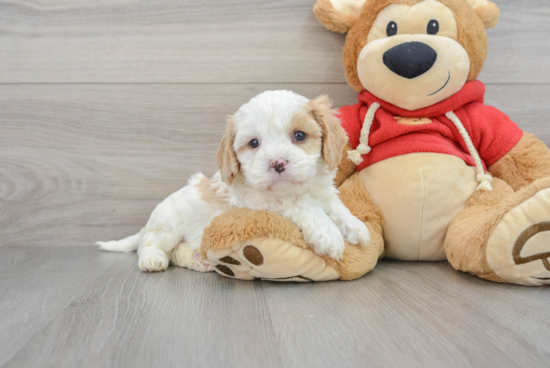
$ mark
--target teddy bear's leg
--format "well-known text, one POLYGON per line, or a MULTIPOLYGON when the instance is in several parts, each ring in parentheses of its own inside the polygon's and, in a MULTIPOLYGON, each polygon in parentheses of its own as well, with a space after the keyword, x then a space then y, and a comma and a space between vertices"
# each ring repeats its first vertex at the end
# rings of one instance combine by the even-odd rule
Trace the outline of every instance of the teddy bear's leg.
POLYGON ((337 262, 327 257, 317 255, 309 245, 305 243, 301 231, 287 219, 273 212, 265 211, 255 211, 244 208, 237 208, 217 216, 205 230, 201 247, 201 252, 203 259, 213 266, 215 271, 224 276, 244 280, 299 281, 297 282, 335 280, 340 278, 337 268, 337 262))
POLYGON ((326 281, 338 279, 349 280, 359 278, 374 268, 384 249, 382 234, 382 214, 369 197, 364 185, 357 175, 353 175, 339 188, 342 200, 352 213, 367 225, 371 234, 371 241, 368 247, 346 244, 343 259, 339 262, 325 255, 320 256, 315 253, 310 245, 305 242, 300 230, 287 219, 275 213, 267 211, 254 211, 243 208, 234 209, 215 218, 205 230, 201 247, 201 255, 220 274, 228 277, 246 280, 260 279, 275 281, 326 281))
POLYGON ((344 254, 344 258, 339 264, 339 271, 342 279, 351 280, 359 277, 372 270, 375 266, 379 258, 383 257, 384 251, 384 242, 382 234, 383 222, 383 216, 381 211, 371 198, 358 174, 354 174, 346 180, 343 184, 339 186, 340 197, 343 203, 355 217, 364 222, 370 232, 371 238, 370 245, 366 247, 347 245, 344 254))
POLYGON ((540 140, 534 135, 530 133, 524 133, 517 145, 509 152, 488 168, 492 175, 503 180, 507 183, 516 191, 526 187, 538 180, 543 178, 550 177, 550 151, 544 142, 540 140))
POLYGON ((450 225, 445 240, 445 248, 448 260, 454 268, 494 281, 530 285, 541 285, 550 283, 550 266, 547 261, 550 256, 550 178, 541 179, 515 193, 513 188, 501 179, 495 178, 493 184, 494 191, 477 191, 468 201, 464 210, 460 212, 450 225))

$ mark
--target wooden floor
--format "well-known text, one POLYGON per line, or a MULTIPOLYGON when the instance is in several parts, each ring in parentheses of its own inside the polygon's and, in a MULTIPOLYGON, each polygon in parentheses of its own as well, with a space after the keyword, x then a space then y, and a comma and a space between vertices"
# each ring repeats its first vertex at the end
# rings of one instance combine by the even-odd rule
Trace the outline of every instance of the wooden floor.
POLYGON ((244 282, 174 267, 161 274, 143 274, 136 267, 137 256, 133 253, 119 254, 98 252, 94 247, 44 248, 0 250, 0 367, 13 367, 330 367, 548 367, 550 360, 550 295, 548 288, 531 288, 494 284, 455 271, 446 263, 404 263, 384 261, 368 276, 356 281, 309 284, 282 284, 270 282, 244 282))
MULTIPOLYGON (((175 268, 161 274, 142 274, 136 267, 136 254, 103 254, 91 246, 96 240, 119 238, 138 231, 158 202, 181 187, 191 174, 199 170, 210 176, 215 170, 214 153, 224 129, 225 117, 253 96, 267 89, 290 89, 311 98, 327 93, 338 106, 355 103, 357 95, 345 82, 341 60, 345 37, 326 31, 312 15, 313 0, 70 0, 0 0, 0 367, 352 367, 550 367, 550 289, 517 287, 491 283, 454 271, 445 263, 404 263, 383 261, 372 274, 353 282, 293 285, 264 282, 241 282, 175 268)), ((501 10, 501 24, 489 32, 489 55, 480 79, 487 84, 486 103, 505 111, 520 127, 550 142, 550 0, 495 0, 501 10)))

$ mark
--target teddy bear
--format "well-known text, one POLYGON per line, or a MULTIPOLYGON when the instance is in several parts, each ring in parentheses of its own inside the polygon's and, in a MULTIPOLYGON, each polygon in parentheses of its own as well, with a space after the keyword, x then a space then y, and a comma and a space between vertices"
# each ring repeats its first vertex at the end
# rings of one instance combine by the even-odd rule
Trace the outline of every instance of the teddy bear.
MULTIPOLYGON (((343 56, 346 81, 359 95, 357 104, 340 108, 338 114, 349 139, 335 180, 342 200, 352 213, 367 225, 371 233, 371 243, 367 248, 347 244, 343 259, 339 261, 315 254, 298 229, 287 220, 271 212, 235 209, 216 217, 205 231, 200 256, 222 275, 245 280, 304 281, 353 280, 371 271, 382 257, 410 261, 447 261, 456 269, 491 281, 533 286, 550 284, 550 149, 533 135, 523 131, 502 112, 484 104, 485 87, 477 78, 484 64, 488 45, 486 29, 498 25, 499 11, 495 4, 487 0, 318 0, 314 7, 316 18, 329 30, 347 34, 343 56)), ((178 265, 178 247, 172 253, 172 262, 178 265)))

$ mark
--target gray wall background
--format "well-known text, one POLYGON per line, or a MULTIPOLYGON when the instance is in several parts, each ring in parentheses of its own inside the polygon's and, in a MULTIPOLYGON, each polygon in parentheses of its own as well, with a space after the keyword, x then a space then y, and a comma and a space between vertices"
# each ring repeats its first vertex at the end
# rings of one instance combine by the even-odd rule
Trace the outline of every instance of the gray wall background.
MULTIPOLYGON (((214 155, 225 126, 225 117, 254 95, 268 89, 290 89, 312 98, 323 93, 329 94, 338 106, 355 103, 357 94, 346 85, 341 60, 345 37, 325 30, 312 15, 313 0, 258 1, 254 0, 149 1, 135 0, 0 0, 0 247, 54 247, 90 245, 96 240, 122 237, 139 230, 156 204, 185 183, 190 174, 200 170, 209 175, 215 172, 214 155)), ((501 21, 498 27, 489 31, 490 50, 485 68, 479 78, 488 85, 486 102, 506 112, 524 129, 536 134, 548 144, 550 139, 550 2, 546 0, 495 0, 501 11, 501 21)))

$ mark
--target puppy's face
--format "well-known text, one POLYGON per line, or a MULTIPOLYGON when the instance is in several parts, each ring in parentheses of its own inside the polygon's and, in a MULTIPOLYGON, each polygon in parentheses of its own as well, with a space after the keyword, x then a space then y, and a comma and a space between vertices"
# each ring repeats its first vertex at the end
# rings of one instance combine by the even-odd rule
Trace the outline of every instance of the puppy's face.
POLYGON ((230 184, 237 175, 241 175, 249 186, 258 190, 270 190, 275 192, 307 182, 315 176, 319 170, 326 170, 325 162, 331 170, 335 170, 341 158, 343 148, 348 139, 338 119, 333 115, 328 98, 322 97, 312 101, 289 91, 268 91, 257 96, 241 107, 229 123, 218 154, 218 164, 224 181, 230 184))
POLYGON ((435 0, 425 0, 412 6, 405 4, 390 4, 378 14, 368 35, 367 43, 360 53, 357 63, 358 77, 365 88, 378 97, 404 109, 413 110, 433 105, 451 96, 460 90, 468 78, 470 70, 470 61, 468 53, 458 41, 458 28, 453 12, 445 5, 435 0))

